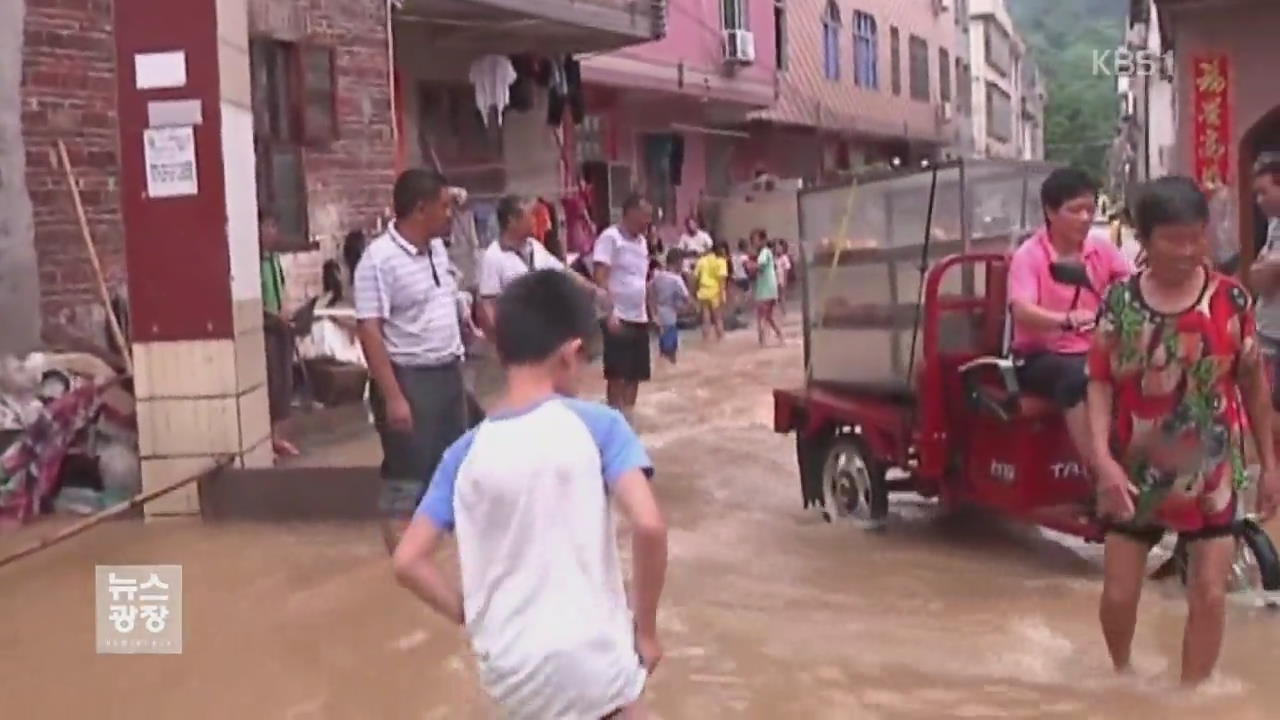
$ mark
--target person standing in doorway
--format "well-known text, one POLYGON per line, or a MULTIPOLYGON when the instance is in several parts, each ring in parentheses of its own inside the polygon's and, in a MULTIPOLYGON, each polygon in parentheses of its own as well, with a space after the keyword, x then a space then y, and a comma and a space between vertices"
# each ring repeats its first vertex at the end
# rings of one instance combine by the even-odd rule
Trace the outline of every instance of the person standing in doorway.
POLYGON ((769 239, 764 231, 758 230, 752 233, 755 240, 755 250, 757 254, 754 263, 755 271, 754 297, 756 302, 758 338, 761 346, 766 345, 766 327, 772 329, 780 345, 785 341, 775 318, 775 310, 779 296, 779 289, 776 260, 769 239))
POLYGON ((383 234, 370 243, 356 268, 354 293, 360 340, 373 382, 371 404, 383 451, 381 507, 385 518, 384 539, 392 549, 399 531, 420 501, 445 449, 467 430, 466 394, 461 363, 464 349, 459 302, 446 247, 441 238, 449 232, 454 199, 443 176, 420 168, 402 172, 394 187, 394 219, 383 234))
POLYGON ((647 301, 647 281, 649 265, 647 242, 642 232, 652 222, 653 206, 641 195, 631 195, 624 200, 622 222, 606 229, 597 239, 593 254, 595 281, 607 294, 612 308, 605 321, 604 344, 604 373, 607 383, 607 398, 609 405, 620 411, 630 421, 637 400, 639 385, 650 379, 651 371, 647 301))
MULTIPOLYGON (((1257 316, 1259 342, 1268 368, 1272 391, 1271 399, 1273 410, 1280 411, 1280 313, 1280 152, 1268 152, 1260 155, 1254 166, 1254 193, 1259 207, 1268 220, 1267 240, 1251 268, 1247 279, 1249 287, 1258 299, 1257 316)), ((1280 422, 1272 421, 1272 429, 1280 433, 1280 422)))
POLYGON ((259 235, 261 255, 260 268, 264 317, 264 338, 271 437, 273 451, 278 456, 298 456, 299 449, 284 437, 283 426, 291 414, 293 391, 293 328, 284 313, 285 280, 279 256, 281 246, 278 226, 274 218, 265 214, 259 214, 259 235))

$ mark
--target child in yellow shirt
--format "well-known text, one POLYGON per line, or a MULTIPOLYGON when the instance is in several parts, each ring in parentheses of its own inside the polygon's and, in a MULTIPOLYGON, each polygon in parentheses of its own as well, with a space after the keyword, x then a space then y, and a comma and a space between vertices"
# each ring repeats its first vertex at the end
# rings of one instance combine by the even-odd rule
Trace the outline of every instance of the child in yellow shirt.
POLYGON ((694 268, 694 275, 697 288, 696 296, 702 312, 702 331, 704 339, 710 339, 713 331, 717 340, 724 339, 724 328, 722 310, 726 302, 727 283, 729 278, 728 249, 724 243, 716 242, 712 249, 701 255, 694 268))

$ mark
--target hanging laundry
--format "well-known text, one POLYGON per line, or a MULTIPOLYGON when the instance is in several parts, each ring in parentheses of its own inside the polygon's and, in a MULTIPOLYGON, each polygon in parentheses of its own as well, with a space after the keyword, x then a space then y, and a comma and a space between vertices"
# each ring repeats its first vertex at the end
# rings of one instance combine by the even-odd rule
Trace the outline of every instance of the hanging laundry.
POLYGON ((568 100, 568 85, 563 63, 557 59, 549 62, 550 68, 548 91, 548 124, 553 127, 560 127, 563 117, 565 107, 568 100))
POLYGON ((582 254, 590 251, 594 242, 596 231, 595 226, 590 217, 589 206, 590 197, 587 190, 584 189, 577 194, 565 197, 562 201, 564 213, 564 222, 566 230, 566 244, 568 252, 582 254))
POLYGON ((530 55, 514 55, 509 57, 516 74, 516 78, 510 88, 510 100, 509 107, 513 110, 521 112, 527 112, 533 109, 535 88, 534 83, 536 60, 530 55))
POLYGON ((511 62, 507 57, 499 55, 486 55, 473 62, 470 69, 469 78, 475 89, 476 105, 487 128, 490 107, 497 110, 497 123, 501 126, 502 114, 510 101, 510 86, 516 79, 517 75, 511 62))

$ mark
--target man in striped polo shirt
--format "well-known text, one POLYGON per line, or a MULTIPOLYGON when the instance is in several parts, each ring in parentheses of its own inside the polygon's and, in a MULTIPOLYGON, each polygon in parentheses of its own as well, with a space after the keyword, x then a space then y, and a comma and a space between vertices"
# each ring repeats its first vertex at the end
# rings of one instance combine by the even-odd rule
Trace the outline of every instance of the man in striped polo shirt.
POLYGON ((463 434, 467 426, 466 395, 462 371, 464 348, 458 290, 443 237, 449 233, 454 200, 443 176, 425 169, 411 169, 401 174, 394 187, 394 220, 383 235, 370 242, 355 271, 354 292, 360 340, 373 382, 371 404, 383 451, 381 509, 385 516, 384 539, 393 548, 400 530, 418 503, 445 449, 463 434))

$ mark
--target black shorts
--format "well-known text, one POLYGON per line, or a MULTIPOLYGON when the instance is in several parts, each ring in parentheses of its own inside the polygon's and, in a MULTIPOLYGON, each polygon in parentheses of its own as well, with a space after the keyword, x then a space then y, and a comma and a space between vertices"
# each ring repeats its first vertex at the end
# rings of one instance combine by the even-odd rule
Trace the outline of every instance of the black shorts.
MULTIPOLYGON (((1158 545, 1168 531, 1164 528, 1159 526, 1136 526, 1128 524, 1111 523, 1107 525, 1105 529, 1106 534, 1114 533, 1147 545, 1152 548, 1158 545)), ((1187 543, 1224 537, 1229 537, 1235 535, 1235 524, 1209 526, 1196 531, 1178 533, 1179 540, 1187 543)))
POLYGON ((613 333, 605 326, 603 342, 603 364, 605 379, 633 382, 649 381, 651 374, 650 341, 648 324, 639 323, 622 322, 619 332, 613 333))
POLYGON ((1017 366, 1017 377, 1020 389, 1026 393, 1051 400, 1055 405, 1064 410, 1074 408, 1085 399, 1088 382, 1086 370, 1086 354, 1061 354, 1044 351, 1023 356, 1017 366))

